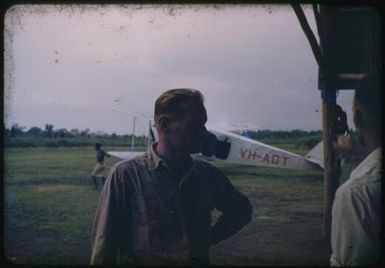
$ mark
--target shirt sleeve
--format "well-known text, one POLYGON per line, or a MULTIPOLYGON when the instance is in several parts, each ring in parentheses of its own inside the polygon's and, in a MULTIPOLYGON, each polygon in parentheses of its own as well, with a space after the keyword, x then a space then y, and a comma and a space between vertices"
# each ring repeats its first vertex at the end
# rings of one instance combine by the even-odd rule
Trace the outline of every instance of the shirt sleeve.
POLYGON ((375 238, 379 234, 372 230, 375 229, 370 219, 370 208, 367 203, 364 195, 365 191, 361 192, 350 189, 345 187, 345 188, 338 189, 332 209, 332 220, 331 239, 332 253, 330 261, 332 266, 356 266, 367 265, 375 262, 378 255, 378 250, 379 246, 376 241, 380 238, 375 238))
POLYGON ((121 171, 115 166, 110 173, 107 179, 100 195, 96 211, 91 239, 92 241, 90 264, 93 265, 97 265, 116 264, 118 252, 121 245, 122 237, 126 238, 124 223, 126 220, 125 215, 121 212, 124 212, 124 190, 121 171))
POLYGON ((222 214, 215 223, 211 230, 211 236, 212 244, 215 244, 231 236, 240 230, 246 224, 251 221, 252 213, 252 207, 247 197, 235 188, 224 174, 218 168, 213 168, 211 178, 213 197, 213 204, 215 208, 222 212, 222 214))
POLYGON ((104 151, 103 150, 103 154, 107 157, 110 157, 110 154, 109 154, 104 151))

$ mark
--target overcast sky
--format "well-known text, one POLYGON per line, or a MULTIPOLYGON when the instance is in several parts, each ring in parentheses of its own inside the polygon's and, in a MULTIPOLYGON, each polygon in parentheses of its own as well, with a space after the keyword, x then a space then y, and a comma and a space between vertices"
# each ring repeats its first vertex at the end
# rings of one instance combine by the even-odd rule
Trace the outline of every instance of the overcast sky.
MULTIPOLYGON (((16 6, 7 11, 5 20, 5 122, 8 127, 15 123, 28 128, 34 126, 44 128, 46 123, 53 124, 55 128, 75 128, 112 133, 129 133, 132 128, 132 117, 112 111, 116 107, 152 116, 155 99, 166 89, 184 87, 199 89, 204 95, 210 123, 238 127, 246 126, 263 129, 286 130, 298 129, 309 130, 322 129, 322 116, 320 92, 317 88, 318 67, 306 38, 292 9, 288 6, 222 6, 218 8, 211 6, 140 6, 136 5, 99 7, 67 6, 47 7, 36 5, 32 6, 16 6)), ((353 91, 340 91, 338 101, 351 118, 353 91)), ((312 28, 318 37, 311 8, 305 8, 305 13, 312 28)), ((143 119, 137 127, 140 131, 146 123, 143 119)), ((348 126, 353 127, 351 119, 348 126)))

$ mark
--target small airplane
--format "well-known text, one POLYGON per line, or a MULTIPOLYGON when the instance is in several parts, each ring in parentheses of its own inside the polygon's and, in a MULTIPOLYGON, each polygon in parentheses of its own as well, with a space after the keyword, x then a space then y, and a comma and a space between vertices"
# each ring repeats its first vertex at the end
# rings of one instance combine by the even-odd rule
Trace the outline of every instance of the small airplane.
MULTIPOLYGON (((323 170, 323 145, 322 141, 315 146, 307 155, 303 156, 254 140, 232 132, 210 128, 208 128, 200 153, 191 155, 195 157, 208 161, 216 161, 232 163, 243 165, 247 165, 265 167, 270 167, 305 170, 323 170)), ((152 120, 150 117, 134 112, 130 112, 114 109, 115 111, 133 115, 134 119, 133 136, 134 138, 135 124, 135 117, 142 117, 150 121, 148 127, 149 130, 147 147, 157 140, 157 134, 156 129, 151 125, 152 120)), ((123 160, 128 160, 143 154, 144 152, 133 151, 133 143, 132 145, 132 151, 122 152, 124 151, 108 151, 109 154, 123 160)))

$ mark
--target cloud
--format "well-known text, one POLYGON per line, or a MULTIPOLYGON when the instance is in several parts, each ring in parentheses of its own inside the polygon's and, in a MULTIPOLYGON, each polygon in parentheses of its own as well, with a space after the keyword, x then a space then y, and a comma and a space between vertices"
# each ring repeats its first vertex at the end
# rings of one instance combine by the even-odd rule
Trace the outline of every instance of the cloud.
MULTIPOLYGON (((204 93, 210 120, 227 122, 231 124, 240 122, 272 129, 290 129, 294 128, 311 129, 321 128, 320 113, 313 113, 320 104, 317 87, 317 66, 308 43, 291 8, 266 9, 251 5, 234 7, 229 5, 219 8, 191 5, 174 9, 170 7, 129 5, 125 8, 120 6, 64 8, 48 8, 38 14, 38 6, 20 10, 18 19, 22 27, 14 26, 12 46, 5 52, 12 53, 14 70, 10 64, 5 66, 12 75, 11 95, 7 102, 11 116, 8 121, 14 121, 23 124, 43 124, 53 122, 58 125, 97 129, 109 132, 131 129, 129 120, 123 119, 112 112, 115 98, 121 98, 121 107, 152 115, 154 101, 164 90, 175 87, 190 87, 199 89, 204 93), (127 124, 122 130, 122 120, 127 124)), ((305 11, 314 30, 314 23, 311 9, 305 11)), ((7 30, 15 20, 9 14, 6 21, 7 30)), ((352 100, 341 94, 340 101, 348 103, 352 100)))

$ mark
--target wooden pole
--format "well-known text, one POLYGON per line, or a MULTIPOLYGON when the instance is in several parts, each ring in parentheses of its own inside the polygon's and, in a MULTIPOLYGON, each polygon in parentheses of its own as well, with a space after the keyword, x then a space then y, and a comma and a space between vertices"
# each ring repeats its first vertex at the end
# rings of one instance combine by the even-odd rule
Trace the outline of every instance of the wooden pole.
MULTIPOLYGON (((339 184, 339 179, 341 172, 340 160, 337 155, 336 155, 332 146, 333 130, 334 119, 336 103, 336 90, 328 88, 322 90, 322 106, 323 116, 324 166, 324 197, 323 204, 324 202, 323 237, 328 241, 330 241, 331 227, 331 219, 332 205, 334 200, 334 196, 339 184)), ((316 60, 321 70, 327 70, 330 76, 331 73, 323 52, 318 44, 316 39, 306 19, 306 17, 302 9, 299 4, 291 4, 302 28, 309 42, 316 60)), ((319 13, 316 6, 313 5, 317 26, 321 40, 324 35, 323 30, 321 26, 319 13)), ((324 84, 333 85, 329 75, 329 83, 324 84)))
MULTIPOLYGON (((324 64, 323 56, 321 50, 313 33, 310 26, 307 21, 306 17, 302 9, 299 4, 292 4, 292 7, 299 21, 300 25, 308 40, 316 60, 319 66, 323 66, 324 64)), ((316 27, 319 27, 318 23, 316 27)))
POLYGON ((332 205, 334 200, 334 196, 339 184, 339 179, 341 171, 340 161, 333 148, 332 145, 334 123, 335 108, 336 106, 336 90, 323 90, 322 94, 323 128, 324 164, 324 208, 323 206, 324 212, 323 238, 330 242, 331 228, 331 219, 332 205))

